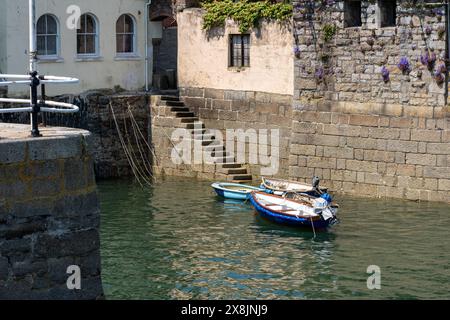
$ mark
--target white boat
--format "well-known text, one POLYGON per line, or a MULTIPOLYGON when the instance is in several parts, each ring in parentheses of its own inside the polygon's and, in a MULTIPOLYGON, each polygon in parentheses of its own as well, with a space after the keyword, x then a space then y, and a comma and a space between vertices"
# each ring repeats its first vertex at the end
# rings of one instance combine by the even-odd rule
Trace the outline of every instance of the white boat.
POLYGON ((261 186, 262 188, 278 192, 291 192, 304 193, 309 194, 313 196, 320 196, 321 193, 326 193, 327 189, 322 188, 318 190, 314 186, 299 182, 273 178, 268 178, 262 177, 262 182, 261 186))

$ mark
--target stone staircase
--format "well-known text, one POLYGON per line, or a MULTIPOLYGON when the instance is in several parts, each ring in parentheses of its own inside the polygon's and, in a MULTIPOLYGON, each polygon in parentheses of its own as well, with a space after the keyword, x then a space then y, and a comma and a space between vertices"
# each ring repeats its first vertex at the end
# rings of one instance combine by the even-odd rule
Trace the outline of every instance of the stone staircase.
POLYGON ((214 136, 187 106, 180 100, 178 96, 171 96, 165 95, 161 97, 161 104, 170 108, 171 113, 179 122, 183 127, 191 131, 192 137, 195 140, 200 140, 203 147, 203 152, 207 152, 211 157, 215 163, 217 172, 226 176, 226 180, 236 183, 249 183, 252 179, 252 175, 248 174, 247 168, 242 164, 236 162, 234 157, 230 155, 222 141, 216 140, 214 136))

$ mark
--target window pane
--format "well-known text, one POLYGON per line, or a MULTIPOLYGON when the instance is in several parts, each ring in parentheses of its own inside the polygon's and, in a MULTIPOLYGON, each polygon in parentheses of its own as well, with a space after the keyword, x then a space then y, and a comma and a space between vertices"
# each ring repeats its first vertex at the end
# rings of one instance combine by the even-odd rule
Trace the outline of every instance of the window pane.
POLYGON ((86 22, 86 33, 96 33, 95 26, 95 21, 92 16, 87 15, 86 22))
POLYGON ((45 40, 45 36, 37 36, 37 49, 38 55, 46 55, 45 40))
POLYGON ((123 15, 117 20, 116 25, 116 33, 124 33, 124 17, 123 15))
POLYGON ((37 23, 37 34, 45 34, 46 32, 46 20, 45 16, 41 16, 43 17, 40 17, 37 23))
POLYGON ((239 36, 233 36, 233 66, 241 66, 242 64, 242 52, 241 37, 239 36))
POLYGON ((57 36, 55 35, 50 35, 52 36, 47 36, 47 55, 56 55, 57 53, 57 36))
POLYGON ((249 66, 250 62, 249 64, 250 56, 249 58, 250 52, 250 37, 249 35, 245 35, 242 37, 243 49, 243 65, 245 66, 249 66))
POLYGON ((116 45, 116 49, 118 53, 123 53, 124 51, 124 36, 122 35, 117 35, 116 42, 117 42, 116 45))
POLYGON ((47 16, 47 34, 57 34, 57 24, 55 19, 51 16, 47 16))
POLYGON ((125 52, 130 53, 134 52, 133 51, 133 36, 131 35, 125 35, 125 52))
POLYGON ((133 25, 133 21, 131 17, 127 15, 124 15, 125 25, 125 32, 128 33, 133 33, 134 31, 133 25))
POLYGON ((80 54, 84 54, 86 51, 85 40, 85 36, 83 35, 78 35, 77 38, 77 53, 80 54))
POLYGON ((77 29, 77 33, 85 33, 86 31, 86 15, 82 15, 80 18, 80 29, 77 29))
POLYGON ((96 53, 95 44, 95 38, 97 38, 93 35, 87 35, 86 37, 85 35, 86 43, 86 52, 84 52, 88 54, 92 54, 96 53))

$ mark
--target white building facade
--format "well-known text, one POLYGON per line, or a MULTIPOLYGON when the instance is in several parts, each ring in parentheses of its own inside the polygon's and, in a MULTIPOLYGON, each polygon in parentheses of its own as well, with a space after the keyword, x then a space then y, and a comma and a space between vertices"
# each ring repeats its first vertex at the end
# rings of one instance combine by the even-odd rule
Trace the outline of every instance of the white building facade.
MULTIPOLYGON (((65 93, 80 93, 91 89, 120 88, 130 91, 139 91, 151 86, 153 53, 152 38, 161 38, 162 29, 161 22, 150 22, 147 13, 149 0, 104 0, 100 1, 84 0, 36 0, 36 9, 38 56, 38 70, 40 74, 46 74, 75 77, 81 79, 78 85, 61 85, 48 88, 48 94, 53 95, 65 93)), ((26 74, 28 70, 29 53, 28 46, 29 41, 28 28, 28 0, 0 0, 0 72, 10 74, 26 74)), ((27 93, 29 88, 23 87, 9 87, 8 96, 19 96, 27 93)))

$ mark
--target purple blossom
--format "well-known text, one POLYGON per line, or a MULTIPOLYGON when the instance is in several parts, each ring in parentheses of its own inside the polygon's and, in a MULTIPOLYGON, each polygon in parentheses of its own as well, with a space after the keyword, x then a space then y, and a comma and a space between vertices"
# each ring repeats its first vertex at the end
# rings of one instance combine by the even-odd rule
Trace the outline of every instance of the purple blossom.
POLYGON ((441 16, 445 15, 444 14, 443 10, 438 8, 434 8, 433 10, 432 8, 432 12, 436 15, 441 16))
POLYGON ((429 53, 427 50, 425 53, 420 56, 420 60, 423 65, 428 66, 429 62, 429 53))
POLYGON ((318 67, 320 68, 317 68, 315 74, 315 78, 319 81, 323 80, 325 73, 323 68, 322 67, 318 67))
POLYGON ((402 57, 400 60, 400 61, 397 66, 398 66, 399 69, 404 73, 410 72, 410 65, 408 60, 407 57, 402 57))
POLYGON ((384 66, 381 68, 381 72, 384 82, 389 82, 390 78, 390 73, 388 69, 387 70, 386 66, 384 66))
POLYGON ((447 68, 445 64, 443 63, 441 63, 437 69, 437 71, 439 71, 441 73, 445 73, 447 72, 447 68))
POLYGON ((432 33, 432 27, 428 25, 425 27, 425 32, 428 36, 429 35, 432 33))
POLYGON ((297 45, 294 49, 294 55, 298 57, 300 55, 301 51, 299 47, 297 45))
POLYGON ((443 74, 439 71, 441 70, 437 70, 436 72, 435 70, 434 77, 435 79, 438 84, 442 84, 443 83, 445 79, 443 74))

